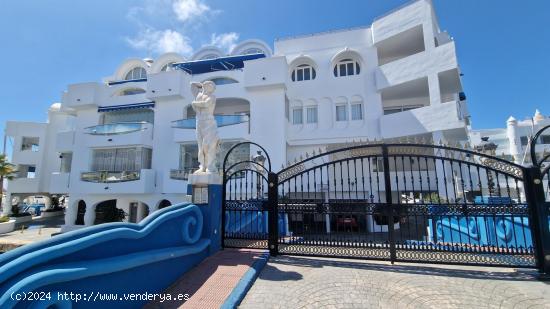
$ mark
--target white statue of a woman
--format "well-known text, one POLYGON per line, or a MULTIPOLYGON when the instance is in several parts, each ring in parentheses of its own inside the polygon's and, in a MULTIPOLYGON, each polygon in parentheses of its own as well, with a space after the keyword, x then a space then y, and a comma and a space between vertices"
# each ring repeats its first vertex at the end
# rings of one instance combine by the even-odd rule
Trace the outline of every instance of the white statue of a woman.
POLYGON ((200 166, 194 174, 203 173, 212 173, 216 172, 215 162, 216 158, 216 154, 219 142, 219 138, 217 132, 217 124, 213 114, 214 112, 216 101, 216 97, 212 94, 215 90, 215 84, 211 81, 207 81, 202 83, 191 83, 191 90, 196 99, 192 103, 192 107, 196 114, 196 134, 198 145, 198 159, 200 166))

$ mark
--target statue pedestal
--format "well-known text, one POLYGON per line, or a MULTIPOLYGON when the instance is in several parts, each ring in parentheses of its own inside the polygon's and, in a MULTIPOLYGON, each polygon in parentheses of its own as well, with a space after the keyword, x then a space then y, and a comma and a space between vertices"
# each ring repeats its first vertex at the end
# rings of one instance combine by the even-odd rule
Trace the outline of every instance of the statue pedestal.
POLYGON ((221 184, 222 180, 221 176, 217 173, 193 173, 188 176, 188 184, 193 185, 203 185, 205 186, 209 184, 221 184))
POLYGON ((187 191, 192 197, 192 203, 198 205, 204 217, 203 235, 211 240, 210 250, 210 254, 213 254, 221 249, 221 234, 223 230, 221 226, 222 204, 222 192, 223 188, 222 183, 222 179, 220 175, 216 173, 198 173, 196 174, 190 174, 188 180, 188 186, 187 191))

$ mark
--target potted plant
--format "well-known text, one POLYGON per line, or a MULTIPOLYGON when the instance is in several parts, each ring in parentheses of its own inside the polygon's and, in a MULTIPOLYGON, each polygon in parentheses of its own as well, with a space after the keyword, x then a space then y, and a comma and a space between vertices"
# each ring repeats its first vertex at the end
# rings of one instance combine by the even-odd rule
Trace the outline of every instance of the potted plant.
POLYGON ((7 233, 13 231, 15 228, 15 220, 9 220, 11 219, 7 216, 0 216, 0 234, 7 233))

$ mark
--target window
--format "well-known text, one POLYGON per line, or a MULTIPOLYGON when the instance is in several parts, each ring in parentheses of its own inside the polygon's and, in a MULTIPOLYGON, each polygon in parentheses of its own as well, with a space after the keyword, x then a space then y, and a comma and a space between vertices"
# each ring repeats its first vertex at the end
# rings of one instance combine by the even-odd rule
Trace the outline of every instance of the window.
POLYGON ((351 105, 351 120, 361 120, 363 119, 363 115, 362 104, 360 103, 356 103, 351 105))
POLYGON ((527 145, 529 141, 529 138, 526 136, 522 136, 520 137, 521 145, 523 146, 527 145))
POLYGON ((145 69, 141 67, 136 67, 127 73, 124 79, 127 80, 131 80, 142 79, 147 78, 147 74, 145 69))
POLYGON ((147 92, 143 89, 139 88, 129 88, 131 89, 126 89, 121 92, 121 94, 122 96, 131 95, 141 94, 147 92))
POLYGON ((306 107, 306 122, 311 124, 312 123, 317 123, 318 121, 318 110, 317 106, 306 107))
POLYGON ((104 112, 103 115, 103 124, 125 123, 134 122, 143 122, 154 123, 154 113, 152 109, 143 108, 139 109, 129 109, 116 111, 104 112))
POLYGON ((384 108, 384 115, 387 115, 397 113, 414 109, 424 107, 420 105, 418 106, 414 105, 410 105, 408 106, 400 106, 390 107, 384 108))
POLYGON ((174 70, 173 69, 172 65, 176 62, 172 62, 168 63, 162 66, 161 71, 163 72, 170 71, 174 70))
POLYGON ((301 108, 295 108, 297 109, 293 109, 293 124, 302 124, 303 122, 303 109, 301 108))
MULTIPOLYGON (((197 144, 181 144, 180 146, 179 169, 186 171, 193 172, 199 168, 198 155, 198 148, 197 144)), ((234 149, 227 162, 228 166, 232 165, 239 162, 250 160, 250 147, 242 145, 234 149)), ((225 142, 220 145, 219 150, 216 155, 216 164, 218 169, 222 168, 223 161, 229 149, 240 142, 225 142)))
POLYGON ((308 80, 312 80, 316 78, 316 73, 315 69, 311 66, 306 64, 304 64, 297 66, 297 67, 292 73, 291 78, 293 82, 298 81, 308 80))
POLYGON ((36 166, 34 165, 18 165, 17 168, 17 177, 20 178, 31 178, 29 179, 35 178, 36 174, 36 166))
POLYGON ((71 171, 72 155, 73 154, 69 152, 67 153, 61 153, 59 157, 61 161, 60 168, 60 173, 70 173, 71 171))
POLYGON ((218 55, 216 54, 208 54, 200 58, 200 60, 205 60, 218 58, 218 55))
POLYGON ((222 77, 218 78, 214 78, 210 80, 215 83, 217 85, 222 85, 229 84, 238 83, 238 81, 234 79, 225 77, 222 77))
POLYGON ((35 178, 36 174, 36 167, 32 165, 31 165, 27 167, 27 171, 26 178, 30 178, 31 179, 35 178))
POLYGON ((264 54, 264 51, 258 48, 249 48, 242 52, 243 55, 254 54, 264 54))
POLYGON ((347 116, 347 106, 345 105, 337 105, 336 108, 336 121, 347 121, 348 117, 347 116))
POLYGON ((198 155, 198 144, 181 144, 180 146, 179 169, 187 171, 193 171, 199 168, 198 155))
POLYGON ((150 169, 151 167, 152 149, 140 147, 135 148, 127 148, 105 149, 95 149, 92 153, 92 158, 91 171, 109 171, 113 172, 130 171, 138 171, 142 169, 150 169))
POLYGON ((540 138, 540 143, 543 144, 550 144, 550 135, 541 135, 540 138))
POLYGON ((38 152, 39 150, 39 138, 37 137, 24 137, 22 138, 21 151, 25 151, 29 150, 33 152, 38 152))
POLYGON ((343 59, 338 62, 334 67, 334 76, 337 77, 347 76, 354 75, 358 75, 360 72, 360 66, 358 62, 352 59, 343 59))

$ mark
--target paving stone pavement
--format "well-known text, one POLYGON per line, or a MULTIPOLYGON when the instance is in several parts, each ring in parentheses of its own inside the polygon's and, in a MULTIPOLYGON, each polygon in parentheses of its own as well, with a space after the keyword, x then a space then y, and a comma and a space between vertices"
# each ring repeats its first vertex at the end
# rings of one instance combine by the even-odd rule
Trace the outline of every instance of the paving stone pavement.
POLYGON ((188 300, 185 299, 161 302, 159 301, 147 303, 143 309, 173 309, 177 308, 200 309, 218 308, 223 305, 225 301, 246 273, 256 261, 264 258, 265 250, 241 249, 228 249, 230 248, 218 252, 207 258, 197 266, 186 273, 164 292, 171 295, 188 294, 188 300))
POLYGON ((550 282, 537 281, 536 270, 522 269, 414 264, 399 263, 394 265, 384 262, 283 256, 278 256, 270 260, 244 299, 239 308, 392 308, 550 308, 550 282))

